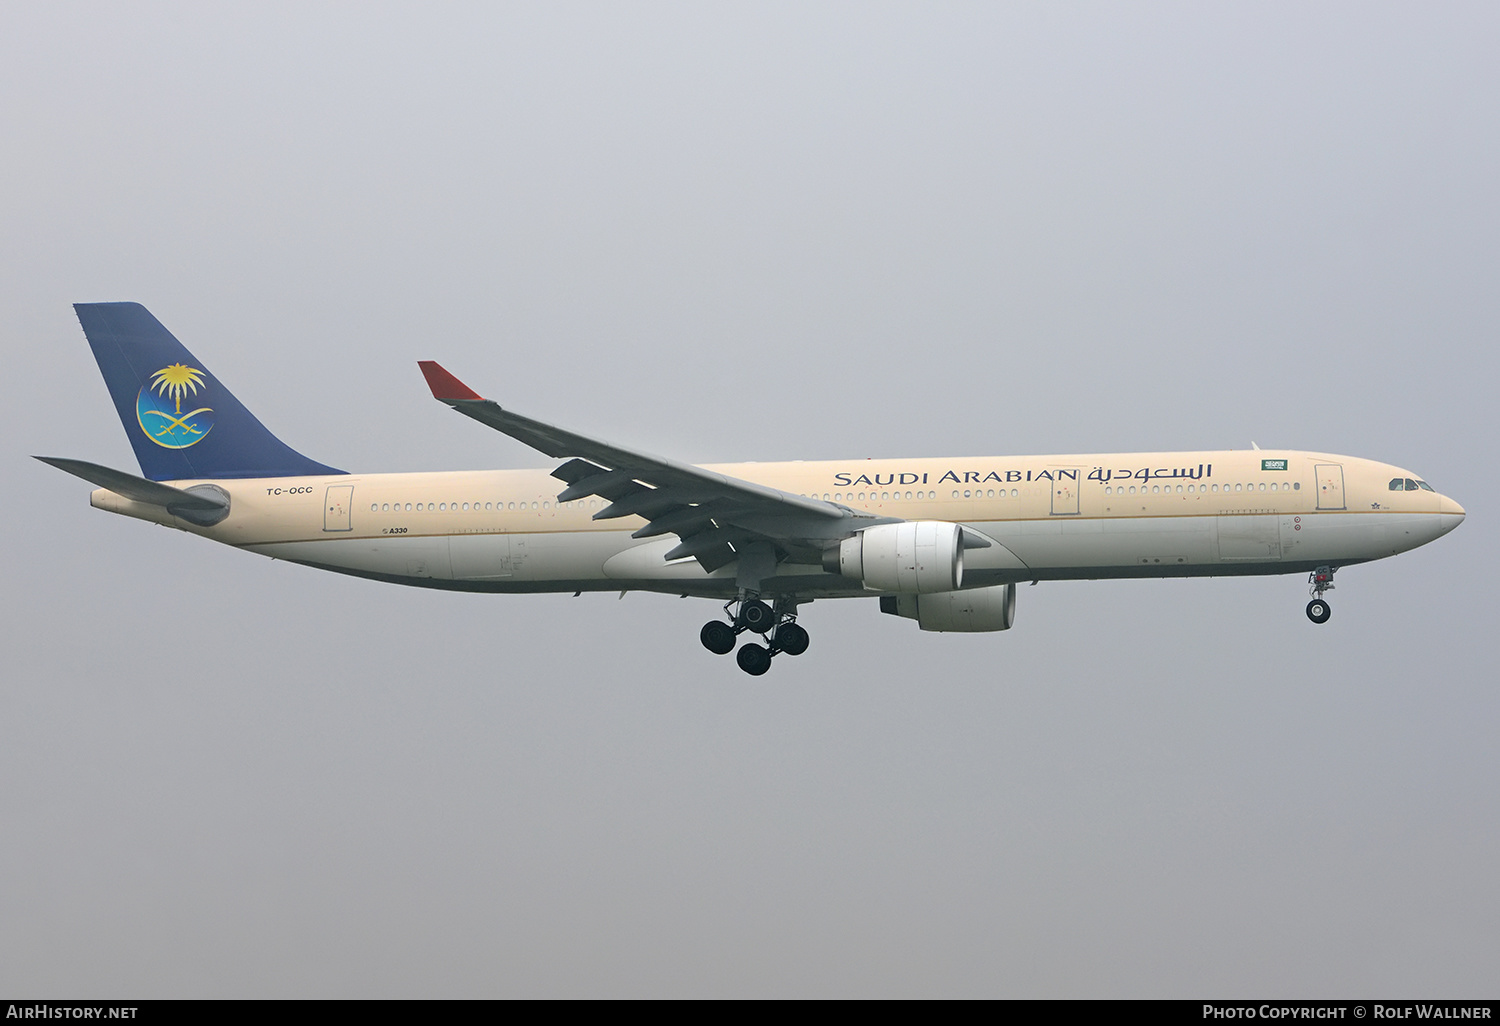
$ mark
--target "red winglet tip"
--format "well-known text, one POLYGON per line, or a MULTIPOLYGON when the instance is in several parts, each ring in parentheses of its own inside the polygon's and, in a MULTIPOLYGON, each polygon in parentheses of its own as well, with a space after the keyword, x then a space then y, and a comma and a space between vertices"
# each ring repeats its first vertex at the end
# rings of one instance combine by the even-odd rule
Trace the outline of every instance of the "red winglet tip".
POLYGON ((435 361, 419 361, 418 364, 435 398, 442 400, 481 400, 480 396, 435 361))

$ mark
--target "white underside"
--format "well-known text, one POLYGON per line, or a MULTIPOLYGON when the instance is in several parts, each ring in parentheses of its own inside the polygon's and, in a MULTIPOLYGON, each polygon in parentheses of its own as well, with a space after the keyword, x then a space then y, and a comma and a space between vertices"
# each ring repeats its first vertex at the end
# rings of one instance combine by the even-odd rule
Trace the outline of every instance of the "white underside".
MULTIPOLYGON (((1437 514, 1385 512, 1379 514, 1328 512, 1297 516, 1283 514, 1004 521, 967 523, 997 544, 965 552, 964 586, 984 586, 1008 581, 1106 576, 1154 576, 1289 573, 1317 564, 1342 565, 1386 557, 1432 541, 1456 525, 1457 518, 1437 514)), ((666 563, 661 557, 678 542, 673 538, 633 541, 626 531, 522 534, 466 534, 367 538, 331 537, 243 546, 249 551, 276 558, 389 579, 479 590, 558 591, 582 588, 710 591, 733 587, 733 567, 708 575, 692 558, 666 563)), ((783 564, 778 570, 777 590, 835 595, 869 594, 857 584, 814 567, 783 564)))

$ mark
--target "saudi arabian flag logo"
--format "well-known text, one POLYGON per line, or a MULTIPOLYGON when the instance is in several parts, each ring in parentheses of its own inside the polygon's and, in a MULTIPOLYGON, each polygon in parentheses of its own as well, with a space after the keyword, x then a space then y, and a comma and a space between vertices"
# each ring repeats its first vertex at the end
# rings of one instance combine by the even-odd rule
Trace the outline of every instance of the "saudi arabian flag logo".
POLYGON ((207 389, 202 370, 177 363, 154 372, 150 385, 141 389, 137 401, 137 416, 142 429, 153 442, 169 449, 182 449, 200 442, 214 426, 213 410, 205 406, 183 413, 184 398, 193 406, 200 389, 207 389))

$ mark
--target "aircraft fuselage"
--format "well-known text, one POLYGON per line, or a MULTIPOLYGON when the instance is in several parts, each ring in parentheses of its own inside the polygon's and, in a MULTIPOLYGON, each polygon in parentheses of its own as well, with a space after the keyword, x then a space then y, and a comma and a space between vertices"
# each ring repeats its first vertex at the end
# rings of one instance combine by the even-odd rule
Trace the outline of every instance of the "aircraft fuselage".
MULTIPOLYGON (((1302 573, 1324 565, 1343 566, 1389 556, 1432 541, 1460 523, 1464 510, 1404 469, 1361 458, 1283 450, 896 460, 866 460, 710 465, 704 469, 883 517, 959 523, 994 543, 965 553, 963 589, 1034 580, 1302 573)), ((93 506, 178 528, 256 553, 336 571, 412 585, 482 592, 641 590, 731 598, 737 593, 734 567, 707 572, 693 558, 663 561, 676 537, 634 539, 641 517, 593 519, 608 502, 594 497, 558 503, 559 482, 545 469, 173 481, 181 489, 212 482, 230 495, 229 516, 206 528, 101 488, 92 494, 93 506)), ((801 598, 867 596, 876 593, 813 562, 781 562, 759 590, 801 598)))

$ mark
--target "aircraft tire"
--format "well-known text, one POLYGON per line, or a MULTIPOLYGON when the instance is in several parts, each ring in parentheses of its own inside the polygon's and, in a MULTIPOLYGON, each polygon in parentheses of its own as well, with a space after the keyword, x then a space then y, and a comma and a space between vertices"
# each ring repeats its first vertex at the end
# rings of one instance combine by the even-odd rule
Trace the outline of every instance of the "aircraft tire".
POLYGON ((796 656, 802 654, 807 650, 810 641, 808 632, 796 623, 787 623, 779 627, 775 635, 775 641, 779 649, 789 655, 796 656))
POLYGON ((724 655, 734 649, 736 634, 729 624, 717 620, 706 622, 700 632, 700 640, 704 647, 716 655, 724 655))
POLYGON ((1306 607, 1307 616, 1314 624, 1322 624, 1328 621, 1331 615, 1331 607, 1327 601, 1320 599, 1313 599, 1306 607))
POLYGON ((740 626, 760 634, 764 634, 774 626, 776 618, 770 606, 760 600, 746 600, 741 605, 738 618, 740 626))
POLYGON ((753 676, 759 676, 767 672, 771 664, 771 653, 766 648, 750 643, 741 647, 737 654, 736 660, 740 668, 745 672, 753 676))

